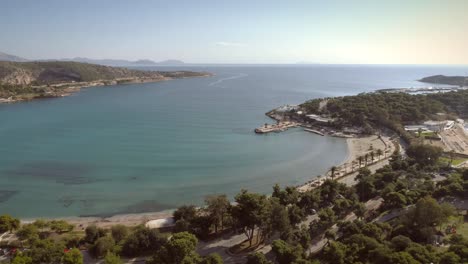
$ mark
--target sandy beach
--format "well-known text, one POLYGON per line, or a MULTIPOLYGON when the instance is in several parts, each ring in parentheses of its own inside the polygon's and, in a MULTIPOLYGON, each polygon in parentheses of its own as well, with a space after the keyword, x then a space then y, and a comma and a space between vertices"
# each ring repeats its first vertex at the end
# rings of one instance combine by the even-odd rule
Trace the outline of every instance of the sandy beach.
MULTIPOLYGON (((345 178, 353 177, 357 174, 351 172, 357 171, 360 167, 358 159, 368 154, 369 165, 375 168, 377 164, 389 157, 394 152, 394 145, 388 137, 373 135, 374 136, 349 138, 346 140, 348 148, 348 155, 342 163, 336 166, 335 177, 341 180, 345 178), (370 152, 378 150, 379 148, 384 153, 380 158, 375 154, 372 162, 370 161, 371 157, 370 152), (375 163, 372 165, 369 164, 375 163)), ((316 178, 298 187, 298 190, 302 192, 307 191, 320 185, 326 178, 331 176, 331 170, 320 178, 316 178)), ((366 165, 363 160, 361 167, 366 165)))
MULTIPOLYGON (((109 217, 61 217, 52 219, 42 218, 37 219, 55 220, 64 220, 76 226, 76 230, 84 230, 87 226, 91 225, 95 225, 99 227, 105 228, 109 228, 114 225, 118 225, 119 224, 131 227, 147 223, 148 221, 160 219, 166 219, 172 217, 173 210, 165 210, 167 211, 153 212, 134 214, 126 214, 116 215, 109 217)), ((22 219, 21 222, 25 224, 34 222, 36 219, 22 219)))

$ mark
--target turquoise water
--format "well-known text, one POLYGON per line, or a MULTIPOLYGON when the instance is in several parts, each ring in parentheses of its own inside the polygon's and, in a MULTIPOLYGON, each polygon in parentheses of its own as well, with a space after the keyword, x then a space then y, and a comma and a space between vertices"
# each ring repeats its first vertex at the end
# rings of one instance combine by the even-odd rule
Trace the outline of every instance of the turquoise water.
POLYGON ((296 66, 239 66, 221 67, 208 66, 183 69, 204 70, 216 73, 213 77, 175 80, 165 82, 89 88, 66 98, 40 100, 0 106, 0 213, 7 213, 20 217, 69 216, 158 211, 189 203, 200 204, 207 194, 226 193, 232 197, 242 188, 265 193, 270 193, 272 184, 293 185, 300 184, 325 171, 334 164, 342 161, 347 155, 346 144, 342 139, 322 137, 295 129, 280 134, 254 135, 253 128, 270 121, 263 113, 279 105, 299 103, 310 98, 351 94, 382 88, 424 86, 413 80, 432 74, 462 74, 467 68, 451 67, 325 66, 300 67, 296 66))

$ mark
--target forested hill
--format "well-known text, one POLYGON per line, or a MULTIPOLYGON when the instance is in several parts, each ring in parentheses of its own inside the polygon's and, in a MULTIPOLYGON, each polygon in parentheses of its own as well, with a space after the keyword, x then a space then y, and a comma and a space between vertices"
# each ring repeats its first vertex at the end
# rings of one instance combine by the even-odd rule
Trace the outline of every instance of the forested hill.
POLYGON ((423 78, 418 81, 422 82, 436 84, 443 84, 459 86, 464 86, 468 85, 468 77, 462 76, 451 76, 437 75, 433 75, 435 76, 431 76, 423 78))
POLYGON ((125 68, 105 66, 100 65, 76 62, 55 61, 53 62, 12 62, 0 61, 0 83, 12 85, 31 85, 52 84, 66 82, 87 82, 99 80, 114 80, 122 78, 154 78, 156 79, 199 76, 205 75, 208 73, 189 72, 185 71, 171 72, 145 71, 133 70, 125 68))
POLYGON ((76 62, 62 61, 34 62, 14 62, 0 61, 0 98, 12 98, 16 100, 30 99, 44 96, 51 97, 64 95, 66 89, 72 87, 96 85, 100 85, 130 82, 149 82, 177 78, 207 76, 211 74, 204 72, 176 71, 171 72, 151 71, 143 71, 117 67, 104 66, 100 65, 76 62))
POLYGON ((308 114, 315 114, 329 116, 335 119, 332 125, 339 128, 345 126, 357 126, 370 131, 374 128, 385 127, 396 131, 405 136, 403 125, 408 124, 415 124, 430 119, 438 119, 437 113, 443 112, 451 114, 455 116, 464 117, 468 116, 468 90, 462 90, 454 92, 443 93, 424 95, 412 95, 404 93, 367 93, 354 96, 337 97, 324 99, 314 99, 306 102, 301 105, 301 109, 308 114))

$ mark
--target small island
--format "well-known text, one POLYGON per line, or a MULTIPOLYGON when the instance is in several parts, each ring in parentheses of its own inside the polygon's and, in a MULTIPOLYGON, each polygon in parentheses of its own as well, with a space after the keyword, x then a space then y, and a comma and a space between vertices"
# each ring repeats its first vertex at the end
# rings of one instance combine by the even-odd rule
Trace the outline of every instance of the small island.
POLYGON ((105 66, 93 64, 67 61, 27 62, 12 62, 0 61, 0 102, 12 102, 28 100, 40 98, 49 98, 66 96, 84 87, 111 85, 129 83, 135 83, 154 82, 182 78, 212 76, 207 72, 177 71, 145 71, 116 67, 105 66))

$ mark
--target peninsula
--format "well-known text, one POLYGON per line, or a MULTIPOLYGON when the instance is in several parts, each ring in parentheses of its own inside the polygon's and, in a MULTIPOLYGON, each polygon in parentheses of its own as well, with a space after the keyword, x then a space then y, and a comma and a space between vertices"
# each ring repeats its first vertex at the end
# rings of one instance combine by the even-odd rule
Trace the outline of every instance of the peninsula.
POLYGON ((0 102, 11 102, 43 98, 62 97, 70 94, 84 87, 111 85, 127 83, 133 83, 154 82, 180 78, 212 76, 206 72, 176 71, 144 71, 85 63, 66 61, 28 62, 14 62, 0 61, 0 102))

